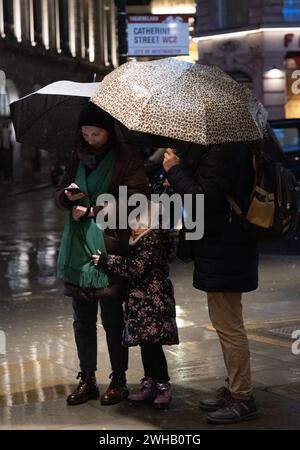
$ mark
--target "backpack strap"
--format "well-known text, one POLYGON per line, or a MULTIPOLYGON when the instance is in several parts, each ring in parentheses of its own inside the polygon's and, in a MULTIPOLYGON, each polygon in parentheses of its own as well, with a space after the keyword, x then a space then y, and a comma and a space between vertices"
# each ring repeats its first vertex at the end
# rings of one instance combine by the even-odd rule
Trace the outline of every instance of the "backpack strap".
MULTIPOLYGON (((227 195, 226 199, 229 204, 231 208, 241 219, 245 219, 246 215, 247 214, 243 211, 241 209, 235 201, 231 196, 227 195)), ((255 153, 253 153, 252 158, 252 165, 254 173, 254 177, 252 193, 251 192, 250 198, 252 198, 255 192, 257 185, 258 177, 257 170, 257 166, 255 153)), ((230 220, 231 222, 231 217, 230 220)))

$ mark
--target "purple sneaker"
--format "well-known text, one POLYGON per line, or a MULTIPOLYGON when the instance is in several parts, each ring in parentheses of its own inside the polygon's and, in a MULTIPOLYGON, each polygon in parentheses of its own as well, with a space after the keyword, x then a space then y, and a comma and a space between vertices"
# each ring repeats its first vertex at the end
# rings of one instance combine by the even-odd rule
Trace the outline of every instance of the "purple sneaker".
POLYGON ((141 381, 141 386, 142 384, 140 391, 136 393, 130 394, 127 399, 131 404, 137 404, 145 402, 150 402, 154 400, 157 392, 156 383, 151 377, 144 377, 141 381))
POLYGON ((166 410, 164 409, 169 409, 171 403, 172 397, 171 388, 171 384, 167 382, 157 382, 156 385, 157 390, 157 394, 154 400, 154 408, 157 409, 166 410))

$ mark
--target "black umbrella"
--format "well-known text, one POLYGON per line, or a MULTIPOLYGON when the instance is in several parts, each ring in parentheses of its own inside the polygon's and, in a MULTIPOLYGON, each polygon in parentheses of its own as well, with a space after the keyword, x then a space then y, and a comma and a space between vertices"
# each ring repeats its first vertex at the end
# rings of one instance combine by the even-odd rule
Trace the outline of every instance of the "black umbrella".
POLYGON ((80 112, 87 103, 98 87, 100 83, 79 83, 67 81, 59 81, 51 84, 34 93, 20 99, 10 105, 12 119, 16 135, 17 141, 23 143, 39 148, 51 151, 61 150, 66 151, 70 150, 73 146, 78 134, 78 120, 80 112))

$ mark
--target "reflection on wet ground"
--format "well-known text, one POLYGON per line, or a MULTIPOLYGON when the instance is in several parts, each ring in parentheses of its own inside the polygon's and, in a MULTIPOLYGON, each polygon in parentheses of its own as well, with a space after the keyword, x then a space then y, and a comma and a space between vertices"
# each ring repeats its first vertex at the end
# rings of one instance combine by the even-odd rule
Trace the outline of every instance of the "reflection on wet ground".
MULTIPOLYGON (((181 342, 180 346, 166 347, 174 391, 174 405, 169 413, 153 411, 150 407, 130 408, 126 403, 102 408, 97 400, 75 408, 65 406, 65 398, 73 388, 78 367, 72 329, 72 311, 69 299, 63 296, 61 282, 56 279, 56 260, 65 214, 55 208, 50 189, 0 201, 0 337, 6 337, 6 353, 0 354, 0 428, 48 428, 145 429, 208 429, 203 415, 198 411, 197 404, 200 396, 222 384, 225 372, 218 340, 210 325, 204 293, 192 288, 192 266, 175 261, 171 269, 177 301, 177 313, 181 342)), ((262 259, 259 291, 246 295, 244 305, 245 317, 250 339, 254 385, 261 416, 258 420, 229 428, 300 428, 300 356, 292 353, 290 336, 274 335, 269 331, 300 324, 299 279, 299 240, 296 239, 280 250, 267 251, 262 259)), ((110 370, 103 330, 99 323, 98 381, 102 390, 107 386, 110 370)), ((139 350, 133 347, 130 352, 130 367, 127 378, 131 387, 136 387, 142 374, 139 350)))

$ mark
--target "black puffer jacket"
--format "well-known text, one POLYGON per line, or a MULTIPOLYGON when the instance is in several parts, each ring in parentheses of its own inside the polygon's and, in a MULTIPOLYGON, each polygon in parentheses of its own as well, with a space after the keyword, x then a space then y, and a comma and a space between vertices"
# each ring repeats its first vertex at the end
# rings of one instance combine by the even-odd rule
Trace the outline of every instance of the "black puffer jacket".
POLYGON ((247 209, 253 181, 252 157, 250 147, 245 144, 231 143, 232 144, 215 145, 197 154, 188 156, 197 159, 190 166, 184 165, 177 165, 168 171, 167 176, 175 192, 182 194, 204 193, 205 209, 204 223, 205 227, 204 237, 196 242, 190 241, 195 265, 194 272, 194 287, 207 292, 248 292, 256 289, 258 284, 258 253, 256 240, 245 228, 242 222, 230 208, 226 199, 226 195, 231 195, 243 210, 247 209))

